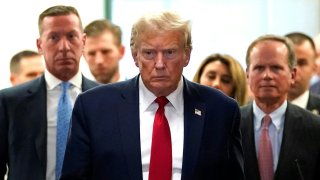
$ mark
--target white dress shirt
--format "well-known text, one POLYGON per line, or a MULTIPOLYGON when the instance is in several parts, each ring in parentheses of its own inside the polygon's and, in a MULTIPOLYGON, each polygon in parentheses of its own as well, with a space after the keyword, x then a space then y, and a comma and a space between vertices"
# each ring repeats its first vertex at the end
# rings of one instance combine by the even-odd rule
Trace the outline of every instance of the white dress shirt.
MULTIPOLYGON (((47 163, 46 176, 46 180, 55 180, 55 175, 56 155, 56 137, 57 115, 57 109, 59 98, 61 93, 61 89, 59 85, 62 81, 58 79, 46 70, 44 74, 45 79, 46 83, 47 93, 47 145, 47 163)), ((68 91, 72 106, 73 107, 76 97, 81 93, 82 77, 81 73, 79 71, 73 78, 67 81, 71 83, 70 89, 68 91)))
MULTIPOLYGON (((184 104, 183 93, 183 79, 181 76, 177 89, 166 97, 170 101, 165 107, 165 115, 168 121, 170 127, 172 147, 172 180, 176 180, 181 179, 181 175, 183 152, 184 128, 184 109, 183 102, 184 104)), ((152 138, 153 124, 156 111, 158 108, 158 104, 154 102, 157 97, 151 92, 147 89, 140 77, 139 78, 139 101, 140 123, 140 133, 142 166, 143 176, 143 180, 148 180, 150 159, 151 151, 152 138)))
POLYGON ((304 109, 308 108, 307 107, 307 105, 309 98, 310 91, 308 90, 306 91, 301 95, 295 99, 291 101, 291 103, 300 107, 304 109))
MULTIPOLYGON (((269 135, 271 142, 272 146, 273 160, 273 169, 275 172, 278 163, 281 145, 283 133, 284 123, 285 117, 285 113, 287 106, 287 101, 283 101, 285 102, 277 109, 271 113, 269 114, 272 120, 269 127, 269 135)), ((255 100, 253 103, 254 124, 255 144, 257 156, 258 158, 259 146, 259 141, 262 130, 262 120, 266 114, 256 105, 255 100)))

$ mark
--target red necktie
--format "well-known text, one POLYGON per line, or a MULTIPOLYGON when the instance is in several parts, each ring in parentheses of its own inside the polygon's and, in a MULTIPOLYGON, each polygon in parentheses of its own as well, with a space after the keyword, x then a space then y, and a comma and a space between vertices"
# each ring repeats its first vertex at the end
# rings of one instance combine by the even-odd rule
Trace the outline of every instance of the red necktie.
POLYGON ((172 152, 171 139, 170 128, 164 112, 164 106, 169 102, 166 97, 162 96, 157 98, 156 98, 155 102, 157 102, 159 106, 156 112, 153 127, 152 141, 151 152, 150 164, 149 173, 149 180, 171 180, 172 172, 172 152))
POLYGON ((259 147, 258 158, 259 168, 261 180, 273 180, 273 161, 272 146, 269 135, 268 130, 269 126, 271 122, 271 119, 269 115, 266 115, 263 119, 262 130, 259 141, 259 147))

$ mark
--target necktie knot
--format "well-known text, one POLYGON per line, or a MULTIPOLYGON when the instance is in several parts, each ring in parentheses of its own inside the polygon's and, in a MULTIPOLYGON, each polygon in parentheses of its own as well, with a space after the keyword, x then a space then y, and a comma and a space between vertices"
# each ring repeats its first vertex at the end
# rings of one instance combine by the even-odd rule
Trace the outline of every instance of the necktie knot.
POLYGON ((263 129, 268 129, 271 123, 271 117, 269 115, 265 115, 263 119, 262 126, 263 129))
POLYGON ((157 97, 155 101, 155 102, 159 104, 159 108, 163 108, 169 101, 165 96, 160 96, 162 97, 157 97))
POLYGON ((60 85, 62 89, 62 92, 66 92, 70 87, 70 83, 66 81, 67 82, 63 81, 65 82, 61 82, 60 85))

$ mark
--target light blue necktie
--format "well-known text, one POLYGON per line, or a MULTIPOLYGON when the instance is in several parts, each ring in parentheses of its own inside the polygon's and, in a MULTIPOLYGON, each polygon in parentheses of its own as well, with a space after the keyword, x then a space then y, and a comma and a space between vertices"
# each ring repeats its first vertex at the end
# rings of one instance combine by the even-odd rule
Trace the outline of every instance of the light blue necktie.
POLYGON ((70 82, 62 82, 60 85, 61 89, 62 89, 58 104, 57 116, 57 120, 56 147, 56 179, 58 180, 60 176, 64 157, 65 152, 68 133, 69 128, 69 124, 71 116, 72 108, 70 100, 68 93, 68 90, 70 86, 70 82))

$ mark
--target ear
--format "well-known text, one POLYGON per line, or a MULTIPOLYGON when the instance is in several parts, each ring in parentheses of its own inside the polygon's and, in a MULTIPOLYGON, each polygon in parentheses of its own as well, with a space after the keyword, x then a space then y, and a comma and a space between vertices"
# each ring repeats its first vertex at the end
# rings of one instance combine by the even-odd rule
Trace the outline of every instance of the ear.
POLYGON ((15 75, 11 73, 10 76, 10 81, 13 86, 16 84, 16 76, 15 75))
POLYGON ((295 66, 291 72, 291 83, 289 84, 293 85, 295 83, 297 68, 296 70, 295 66))
POLYGON ((41 38, 38 38, 36 41, 37 48, 39 53, 42 55, 43 55, 42 45, 41 38))
POLYGON ((82 52, 84 51, 84 47, 86 43, 86 37, 87 37, 85 33, 83 33, 83 37, 82 42, 83 43, 82 52))
POLYGON ((138 57, 138 54, 136 50, 132 50, 132 56, 134 60, 134 62, 137 67, 139 67, 138 59, 137 55, 138 57))
POLYGON ((248 80, 249 76, 249 68, 247 66, 246 71, 246 77, 248 80))
POLYGON ((120 55, 119 59, 120 61, 123 57, 125 53, 125 48, 122 44, 119 48, 120 55))
POLYGON ((184 67, 185 67, 189 64, 190 60, 191 54, 192 49, 187 49, 186 51, 185 49, 185 54, 184 67))

